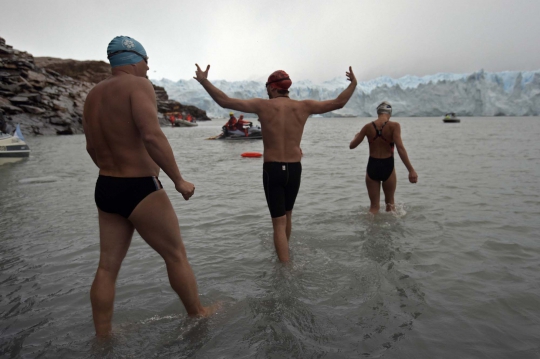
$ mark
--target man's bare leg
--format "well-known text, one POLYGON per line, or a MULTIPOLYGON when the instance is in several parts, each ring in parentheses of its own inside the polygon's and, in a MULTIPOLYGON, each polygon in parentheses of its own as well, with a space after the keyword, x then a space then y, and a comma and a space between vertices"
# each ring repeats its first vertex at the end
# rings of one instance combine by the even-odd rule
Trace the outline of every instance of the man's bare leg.
POLYGON ((372 180, 366 173, 366 175, 365 180, 369 198, 370 198, 370 208, 369 212, 373 214, 374 214, 378 213, 380 205, 380 183, 381 182, 372 180))
POLYGON ((386 181, 382 183, 382 187, 385 195, 386 211, 386 212, 395 211, 394 195, 395 193, 397 182, 397 178, 396 174, 395 169, 394 169, 391 175, 386 181))
POLYGON ((276 251, 279 261, 285 263, 289 262, 289 250, 287 232, 287 215, 285 215, 276 218, 272 218, 273 230, 273 237, 276 251))
POLYGON ((130 245, 134 229, 132 224, 126 219, 116 214, 112 214, 104 212, 98 209, 98 213, 100 232, 100 260, 93 284, 90 293, 94 323, 97 336, 103 337, 111 334, 111 323, 113 314, 115 291, 115 285, 118 273, 130 245))
POLYGON ((147 196, 133 211, 129 218, 142 238, 155 250, 160 254, 165 261, 170 284, 173 289, 178 295, 184 305, 189 316, 208 316, 217 310, 217 306, 203 307, 199 301, 198 290, 196 280, 187 258, 186 252, 182 241, 177 217, 165 190, 159 190, 147 196))
POLYGON ((286 227, 286 233, 287 241, 289 242, 291 234, 292 228, 292 211, 286 211, 287 222, 286 227))

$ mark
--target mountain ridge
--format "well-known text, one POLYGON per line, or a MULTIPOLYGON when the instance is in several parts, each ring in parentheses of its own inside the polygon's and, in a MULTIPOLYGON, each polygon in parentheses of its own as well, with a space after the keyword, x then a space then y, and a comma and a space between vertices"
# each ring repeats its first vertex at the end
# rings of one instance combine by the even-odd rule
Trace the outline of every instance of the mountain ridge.
MULTIPOLYGON (((357 89, 346 106, 342 109, 326 114, 326 117, 340 116, 363 117, 376 117, 376 105, 385 100, 393 104, 394 116, 407 117, 422 117, 441 116, 448 112, 455 112, 461 116, 540 116, 540 70, 530 71, 517 71, 487 72, 480 70, 476 72, 463 74, 447 73, 438 73, 433 75, 419 76, 407 75, 397 79, 386 76, 358 83, 357 89)), ((207 111, 210 117, 224 117, 229 110, 220 108, 194 79, 180 80, 175 82, 167 79, 151 80, 166 89, 170 97, 178 101, 190 103, 207 111)), ((345 78, 335 78, 318 84, 305 80, 294 82, 290 90, 291 98, 299 100, 309 99, 324 100, 335 98, 349 84, 345 78)), ((230 96, 243 99, 252 98, 267 98, 264 82, 258 81, 238 81, 212 80, 214 84, 230 96)))

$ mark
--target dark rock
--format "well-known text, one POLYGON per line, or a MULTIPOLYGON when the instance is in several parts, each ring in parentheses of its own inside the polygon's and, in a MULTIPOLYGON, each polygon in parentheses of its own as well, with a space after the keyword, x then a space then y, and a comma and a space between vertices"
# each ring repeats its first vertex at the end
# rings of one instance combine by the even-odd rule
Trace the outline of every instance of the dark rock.
POLYGON ((29 101, 29 99, 27 97, 23 96, 17 96, 10 98, 11 103, 17 104, 24 103, 28 103, 29 101))
POLYGON ((46 68, 43 69, 43 70, 48 73, 56 77, 60 77, 63 76, 59 73, 50 69, 46 68))
POLYGON ((18 92, 20 92, 20 85, 16 84, 10 84, 0 83, 0 90, 3 90, 8 91, 13 93, 18 92))
POLYGON ((35 65, 28 61, 22 60, 17 62, 17 66, 20 68, 30 69, 34 69, 35 67, 35 65))
POLYGON ((3 63, 1 67, 1 68, 6 69, 18 69, 18 66, 15 64, 7 63, 3 63))
POLYGON ((1 96, 0 97, 0 109, 3 106, 7 106, 11 105, 11 103, 8 99, 1 96))
POLYGON ((28 100, 32 102, 37 103, 41 102, 41 95, 38 93, 20 93, 16 96, 19 97, 24 97, 28 99, 28 100))
POLYGON ((28 74, 28 80, 30 81, 41 85, 46 83, 47 79, 47 77, 41 73, 40 73, 33 71, 29 71, 28 74))
POLYGON ((156 94, 156 98, 158 101, 167 101, 169 100, 168 95, 165 89, 162 87, 154 85, 154 89, 156 94))
POLYGON ((4 45, 5 46, 0 46, 0 54, 11 55, 13 52, 14 51, 8 48, 4 45))
POLYGON ((16 77, 14 78, 20 77, 20 71, 17 69, 2 68, 1 70, 0 68, 0 79, 3 78, 11 78, 16 77))
POLYGON ((0 132, 7 133, 6 122, 3 111, 0 110, 0 132))
POLYGON ((37 66, 44 68, 48 71, 51 70, 59 74, 70 77, 76 80, 93 83, 97 83, 111 76, 110 65, 102 61, 80 61, 69 59, 61 59, 50 57, 37 57, 34 59, 37 66))
POLYGON ((35 114, 42 114, 46 112, 44 109, 38 107, 26 105, 19 106, 27 112, 35 114))
POLYGON ((53 117, 49 119, 49 123, 53 125, 61 125, 59 126, 71 125, 72 123, 71 119, 66 117, 53 117))
POLYGON ((61 129, 57 129, 56 132, 57 135, 73 135, 74 133, 73 128, 72 130, 71 126, 69 126, 65 128, 60 130, 61 129))
POLYGON ((43 135, 43 133, 41 133, 41 128, 38 126, 32 125, 31 127, 33 134, 37 136, 38 135, 43 135))
POLYGON ((8 105, 3 105, 1 106, 0 106, 6 113, 11 114, 15 114, 24 112, 22 109, 16 106, 8 105))
MULTIPOLYGON (((54 134, 70 134, 83 132, 82 121, 84 102, 88 93, 95 84, 107 78, 111 75, 110 65, 102 61, 86 61, 66 60, 47 57, 34 58, 31 54, 23 51, 15 50, 10 46, 5 44, 5 40, 0 37, 0 109, 6 114, 10 115, 13 121, 20 123, 22 128, 37 134, 49 135, 54 134)), ((159 110, 158 117, 162 125, 169 125, 169 121, 163 114, 167 112, 179 111, 190 114, 199 121, 209 120, 205 112, 193 106, 186 106, 175 101, 169 100, 167 93, 163 87, 154 86, 159 110)))

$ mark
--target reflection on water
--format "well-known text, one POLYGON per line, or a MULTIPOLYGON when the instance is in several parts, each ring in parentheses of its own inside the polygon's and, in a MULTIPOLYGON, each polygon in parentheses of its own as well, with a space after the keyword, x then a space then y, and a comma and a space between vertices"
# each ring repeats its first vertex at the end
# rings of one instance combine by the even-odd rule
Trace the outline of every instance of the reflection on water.
POLYGON ((540 206, 539 167, 530 165, 540 160, 540 121, 536 119, 483 119, 463 119, 459 126, 445 128, 438 119, 400 119, 409 155, 421 178, 417 185, 408 184, 405 167, 397 160, 398 189, 395 213, 368 214, 369 203, 363 179, 367 158, 367 145, 351 152, 342 128, 358 128, 369 119, 310 119, 301 145, 304 152, 302 184, 294 211, 290 267, 277 264, 272 239, 272 230, 261 182, 262 159, 241 159, 242 152, 263 150, 261 141, 230 143, 203 140, 219 132, 220 125, 202 124, 195 128, 165 130, 185 177, 197 185, 197 193, 186 203, 165 175, 160 177, 178 215, 186 248, 199 284, 201 299, 205 305, 221 299, 224 308, 209 319, 189 319, 168 282, 163 260, 135 235, 117 282, 113 338, 103 341, 94 339, 88 292, 98 263, 98 226, 92 191, 98 173, 85 152, 83 136, 30 138, 33 153, 27 161, 0 167, 0 357, 43 358, 119 358, 134 357, 185 358, 347 358, 355 357, 428 358, 480 357, 499 358, 537 358, 540 351, 537 341, 540 267, 539 221, 540 206), (528 132, 514 131, 516 120, 526 124, 528 132))

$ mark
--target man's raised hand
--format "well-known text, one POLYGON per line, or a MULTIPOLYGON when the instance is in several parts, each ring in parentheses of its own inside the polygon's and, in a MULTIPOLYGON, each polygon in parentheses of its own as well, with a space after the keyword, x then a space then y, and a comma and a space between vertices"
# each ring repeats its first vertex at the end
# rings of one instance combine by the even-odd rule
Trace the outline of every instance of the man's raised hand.
POLYGON ((195 72, 196 74, 196 76, 194 76, 194 80, 195 78, 199 83, 204 80, 208 78, 208 74, 210 67, 210 65, 207 65, 207 67, 205 71, 202 71, 198 64, 196 64, 196 68, 197 68, 195 72))
POLYGON ((357 81, 352 69, 351 65, 349 68, 349 72, 346 72, 347 79, 352 82, 356 83, 357 81))

